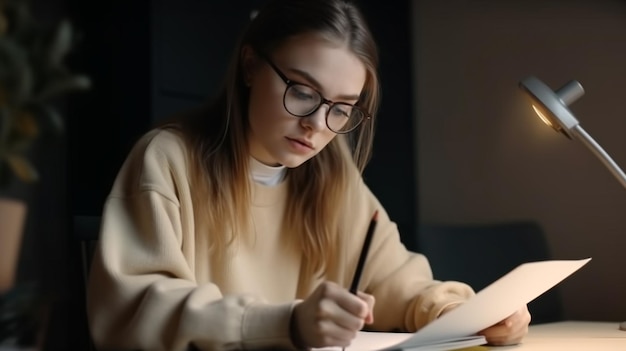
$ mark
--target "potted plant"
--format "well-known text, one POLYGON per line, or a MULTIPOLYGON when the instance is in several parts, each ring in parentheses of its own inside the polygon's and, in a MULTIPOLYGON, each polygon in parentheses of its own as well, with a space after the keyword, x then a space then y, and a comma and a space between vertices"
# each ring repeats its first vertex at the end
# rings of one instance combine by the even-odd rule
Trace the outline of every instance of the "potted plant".
POLYGON ((31 160, 33 145, 50 136, 62 136, 64 129, 64 122, 56 104, 62 96, 70 92, 88 89, 91 81, 85 76, 73 74, 64 66, 64 59, 73 44, 73 30, 68 20, 62 20, 52 25, 43 25, 32 16, 29 0, 0 0, 0 345, 24 342, 25 335, 32 332, 32 320, 33 295, 29 287, 15 287, 14 283, 23 230, 27 215, 28 204, 18 196, 7 196, 7 187, 16 182, 30 184, 38 181, 39 177, 36 167, 31 160))

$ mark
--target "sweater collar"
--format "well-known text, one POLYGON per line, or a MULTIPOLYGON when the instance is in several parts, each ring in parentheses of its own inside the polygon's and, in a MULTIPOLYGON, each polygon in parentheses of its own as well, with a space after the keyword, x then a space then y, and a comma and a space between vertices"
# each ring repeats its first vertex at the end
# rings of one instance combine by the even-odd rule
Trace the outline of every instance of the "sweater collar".
POLYGON ((267 186, 275 186, 282 182, 286 173, 286 167, 281 165, 282 166, 269 166, 262 163, 250 156, 250 168, 251 176, 254 182, 267 186))

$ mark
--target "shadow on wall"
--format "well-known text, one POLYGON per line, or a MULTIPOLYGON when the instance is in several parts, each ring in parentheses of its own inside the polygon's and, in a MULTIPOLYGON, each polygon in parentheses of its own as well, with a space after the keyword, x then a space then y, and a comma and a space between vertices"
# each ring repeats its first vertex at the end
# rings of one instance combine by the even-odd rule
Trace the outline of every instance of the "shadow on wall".
MULTIPOLYGON (((484 224, 449 225, 423 224, 419 227, 418 240, 419 249, 429 260, 436 280, 453 280, 467 283, 478 292, 522 263, 552 259, 543 230, 535 221, 516 221, 484 224)), ((532 316, 531 324, 559 321, 563 319, 562 303, 558 285, 527 304, 532 316)))

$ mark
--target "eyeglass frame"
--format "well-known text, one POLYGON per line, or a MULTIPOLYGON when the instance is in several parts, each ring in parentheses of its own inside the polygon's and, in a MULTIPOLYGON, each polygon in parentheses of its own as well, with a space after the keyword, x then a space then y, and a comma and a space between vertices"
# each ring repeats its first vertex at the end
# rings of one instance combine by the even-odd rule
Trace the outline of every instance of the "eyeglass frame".
POLYGON ((259 54, 260 57, 268 63, 268 64, 286 85, 283 95, 283 106, 288 113, 295 117, 301 118, 310 116, 317 112, 321 106, 325 104, 329 106, 329 107, 325 113, 325 123, 328 129, 337 134, 347 134, 357 129, 365 121, 371 119, 371 114, 357 105, 351 104, 344 102, 335 102, 329 99, 325 98, 321 92, 307 84, 302 83, 289 79, 267 55, 263 54, 259 54), (300 85, 305 86, 313 90, 319 95, 320 99, 318 106, 308 113, 303 115, 299 115, 295 114, 288 109, 286 105, 287 91, 294 85, 300 85), (342 131, 336 131, 329 126, 328 120, 330 112, 335 105, 345 105, 357 110, 363 114, 363 118, 355 126, 348 130, 342 131))

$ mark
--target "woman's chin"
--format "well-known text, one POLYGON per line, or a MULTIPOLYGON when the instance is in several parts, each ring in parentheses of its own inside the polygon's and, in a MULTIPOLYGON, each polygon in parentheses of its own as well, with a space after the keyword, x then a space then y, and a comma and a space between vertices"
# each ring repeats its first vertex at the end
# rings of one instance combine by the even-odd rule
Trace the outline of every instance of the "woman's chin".
POLYGON ((288 168, 296 168, 303 164, 310 159, 312 158, 310 157, 305 157, 299 156, 301 157, 290 157, 282 161, 281 164, 288 168))

